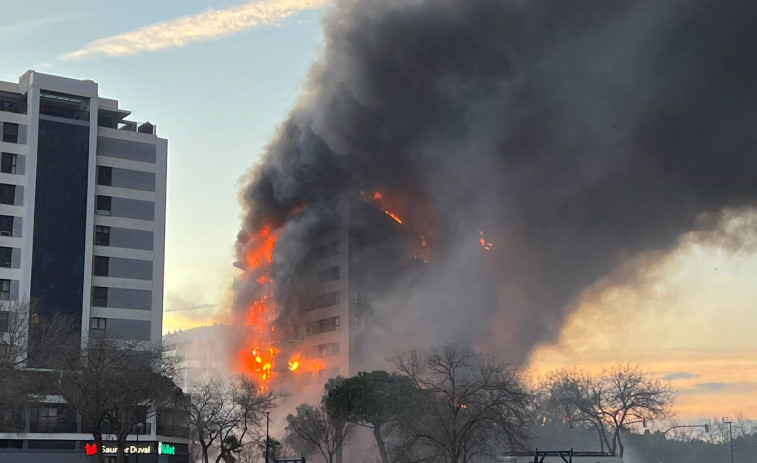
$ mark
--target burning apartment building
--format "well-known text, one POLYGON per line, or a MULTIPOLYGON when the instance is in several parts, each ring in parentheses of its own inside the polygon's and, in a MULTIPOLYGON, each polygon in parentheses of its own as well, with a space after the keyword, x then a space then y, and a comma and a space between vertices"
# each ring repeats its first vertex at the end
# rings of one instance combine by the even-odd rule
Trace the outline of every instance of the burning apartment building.
POLYGON ((590 2, 419 1, 415 2, 358 0, 339 3, 324 21, 324 48, 319 62, 312 67, 304 93, 246 179, 240 198, 245 212, 236 252, 245 272, 236 285, 234 311, 238 323, 249 328, 238 349, 237 367, 266 383, 272 375, 317 353, 326 372, 352 374, 351 357, 361 349, 352 343, 353 311, 360 314, 352 282, 350 223, 340 232, 314 239, 319 224, 327 223, 360 192, 389 192, 407 211, 384 207, 403 220, 423 216, 422 226, 402 225, 427 240, 432 264, 416 275, 393 279, 394 286, 372 302, 388 336, 374 355, 382 357, 410 338, 425 346, 446 342, 469 342, 507 362, 522 363, 536 344, 553 341, 584 291, 599 282, 635 277, 614 272, 640 256, 648 266, 676 247, 687 232, 716 232, 724 213, 746 213, 757 204, 753 131, 748 128, 755 106, 749 84, 757 79, 757 70, 747 55, 756 36, 747 19, 754 6, 745 2, 723 8, 703 1, 663 3, 651 0, 603 3, 590 2), (306 265, 306 256, 317 248, 333 255, 306 265), (288 293, 294 287, 304 288, 304 302, 288 293))
MULTIPOLYGON (((238 370, 257 373, 260 383, 271 383, 277 390, 319 393, 327 380, 339 376, 350 376, 375 364, 376 345, 386 334, 386 327, 375 303, 391 292, 397 280, 424 267, 425 240, 404 228, 402 217, 384 207, 380 192, 369 196, 356 194, 327 214, 311 222, 307 212, 303 210, 295 220, 307 223, 295 236, 281 237, 284 243, 296 243, 288 257, 297 261, 296 267, 277 268, 271 252, 270 277, 258 275, 255 282, 260 290, 277 279, 275 275, 284 276, 277 286, 271 285, 267 288, 273 292, 263 296, 245 315, 246 319, 265 316, 264 333, 268 333, 267 344, 260 345, 260 340, 245 338, 250 332, 242 332, 243 339, 238 351, 238 370)), ((256 327, 262 324, 259 317, 255 322, 256 327)))

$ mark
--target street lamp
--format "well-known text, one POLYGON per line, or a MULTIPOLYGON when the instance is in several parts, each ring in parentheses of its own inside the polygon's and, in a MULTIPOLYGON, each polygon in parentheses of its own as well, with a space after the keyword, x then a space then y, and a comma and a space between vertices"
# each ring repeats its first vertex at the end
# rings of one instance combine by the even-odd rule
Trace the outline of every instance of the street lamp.
POLYGON ((265 453, 265 463, 269 463, 269 444, 270 440, 269 435, 269 417, 270 413, 271 412, 267 411, 265 412, 266 416, 266 432, 265 453))
POLYGON ((139 423, 134 426, 134 429, 136 437, 136 446, 137 450, 135 459, 135 463, 138 463, 139 457, 139 434, 142 432, 144 425, 143 423, 139 423))
POLYGON ((725 418, 722 418, 722 422, 725 424, 728 424, 729 428, 729 433, 730 453, 730 457, 731 463, 735 462, 734 461, 734 450, 733 446, 732 429, 732 423, 729 419, 727 422, 725 418))
POLYGON ((709 426, 708 424, 704 424, 702 425, 676 425, 669 428, 662 433, 665 437, 667 433, 673 429, 682 428, 700 428, 698 427, 704 428, 705 432, 709 433, 709 426))

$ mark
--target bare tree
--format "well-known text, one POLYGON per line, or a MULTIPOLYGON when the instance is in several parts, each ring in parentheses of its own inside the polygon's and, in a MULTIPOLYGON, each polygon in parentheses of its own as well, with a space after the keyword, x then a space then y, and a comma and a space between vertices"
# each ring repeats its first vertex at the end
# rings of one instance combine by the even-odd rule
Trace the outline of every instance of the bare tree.
POLYGON ((145 420, 147 410, 153 410, 182 395, 163 369, 167 364, 163 362, 160 348, 151 348, 140 342, 95 338, 91 338, 83 345, 78 345, 78 336, 65 345, 59 347, 59 363, 56 368, 59 372, 58 392, 66 401, 69 407, 81 415, 84 427, 90 431, 97 446, 96 461, 105 461, 102 452, 105 434, 115 434, 117 443, 117 463, 125 462, 125 450, 127 435, 133 431, 136 424, 145 420))
POLYGON ((300 444, 295 443, 295 447, 306 448, 310 446, 318 450, 325 459, 326 463, 333 463, 344 443, 349 439, 353 426, 345 417, 339 414, 331 414, 325 404, 321 403, 317 406, 302 404, 296 408, 296 415, 288 415, 286 430, 288 434, 288 442, 300 440, 300 444))
POLYGON ((674 399, 674 394, 667 382, 657 379, 646 373, 640 371, 638 367, 630 365, 615 366, 598 376, 575 370, 562 370, 552 375, 548 386, 555 399, 562 403, 570 419, 587 421, 595 427, 603 444, 614 453, 623 456, 624 450, 621 433, 630 423, 653 419, 661 419, 668 416, 674 399))
POLYGON ((24 370, 28 364, 30 351, 46 354, 53 345, 56 349, 68 342, 73 325, 69 319, 58 315, 47 318, 42 318, 35 314, 34 304, 24 300, 17 300, 0 301, 0 428, 6 431, 21 431, 23 427, 21 418, 24 405, 34 398, 35 392, 40 392, 37 382, 39 374, 24 370), (29 337, 30 326, 43 336, 29 337))
POLYGON ((218 447, 219 451, 215 461, 217 462, 230 457, 241 450, 244 445, 250 441, 254 431, 260 428, 263 417, 275 404, 275 399, 271 391, 264 391, 253 381, 246 377, 237 377, 229 379, 211 379, 205 382, 192 384, 189 389, 191 400, 185 402, 185 409, 188 414, 193 437, 199 443, 203 462, 209 463, 210 448, 218 447))
POLYGON ((480 456, 494 456, 503 450, 523 447, 527 440, 524 430, 528 415, 530 396, 518 377, 515 369, 479 356, 469 349, 450 346, 443 346, 432 350, 423 352, 412 351, 395 358, 395 365, 400 372, 412 379, 418 389, 423 392, 419 396, 420 407, 415 417, 407 424, 413 445, 419 446, 423 456, 435 461, 443 460, 448 463, 466 463, 480 456))
POLYGON ((735 417, 733 424, 733 428, 734 437, 739 438, 745 438, 751 435, 752 431, 752 426, 750 421, 742 411, 737 411, 735 417))

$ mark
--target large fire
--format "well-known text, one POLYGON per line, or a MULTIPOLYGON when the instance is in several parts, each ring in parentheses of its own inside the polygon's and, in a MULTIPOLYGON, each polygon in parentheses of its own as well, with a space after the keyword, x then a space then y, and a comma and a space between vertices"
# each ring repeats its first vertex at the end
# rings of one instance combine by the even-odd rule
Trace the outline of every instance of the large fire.
POLYGON ((278 232, 267 225, 248 241, 245 250, 245 278, 254 279, 258 285, 258 289, 255 300, 247 308, 245 323, 247 327, 248 338, 243 348, 239 350, 238 357, 241 371, 249 375, 264 389, 272 376, 277 350, 274 344, 273 333, 275 329, 274 324, 276 315, 273 297, 273 279, 271 275, 271 268, 276 241, 278 237, 278 232))

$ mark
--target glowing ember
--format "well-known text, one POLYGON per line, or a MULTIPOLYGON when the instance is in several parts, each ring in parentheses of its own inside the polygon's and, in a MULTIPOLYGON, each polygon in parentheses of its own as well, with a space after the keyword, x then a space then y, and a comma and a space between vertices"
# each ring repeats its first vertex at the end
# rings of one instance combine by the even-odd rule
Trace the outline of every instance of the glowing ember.
POLYGON ((493 248, 493 244, 491 242, 487 241, 484 235, 484 233, 481 229, 480 234, 480 240, 479 240, 483 248, 488 251, 492 249, 493 248))

